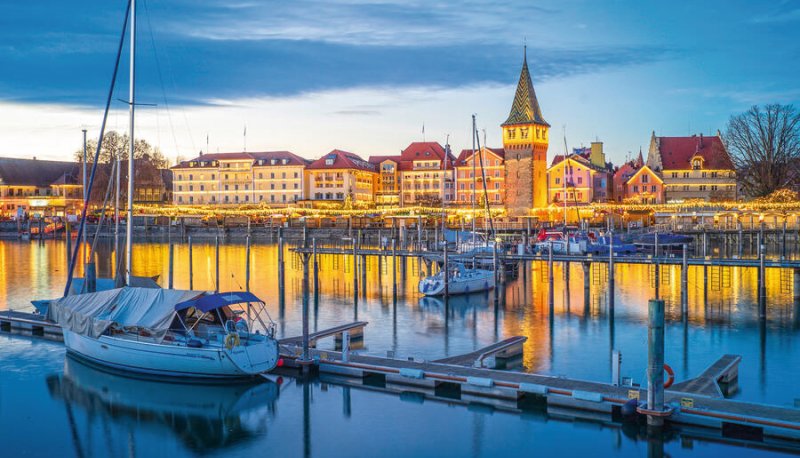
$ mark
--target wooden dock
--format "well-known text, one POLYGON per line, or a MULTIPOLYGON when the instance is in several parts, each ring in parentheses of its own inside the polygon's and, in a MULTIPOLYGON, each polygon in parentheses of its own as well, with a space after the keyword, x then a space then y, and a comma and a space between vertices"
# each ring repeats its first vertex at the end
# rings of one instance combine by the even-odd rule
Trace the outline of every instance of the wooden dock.
MULTIPOLYGON (((343 352, 311 350, 311 353, 320 373, 344 377, 364 384, 383 387, 391 391, 410 392, 426 397, 449 397, 511 409, 521 409, 526 405, 546 406, 548 410, 566 409, 587 412, 603 421, 620 418, 623 405, 631 399, 645 399, 647 391, 639 387, 614 386, 610 384, 528 373, 504 371, 431 361, 421 361, 352 354, 343 357, 343 352)), ((693 387, 682 386, 682 391, 670 390, 665 391, 665 403, 673 409, 667 421, 675 424, 719 429, 725 437, 762 441, 779 440, 800 441, 800 410, 791 408, 730 400, 708 395, 709 391, 703 383, 693 387)), ((707 378, 731 376, 741 357, 727 354, 697 378, 707 378)), ((282 353, 287 367, 292 367, 302 349, 292 346, 282 346, 282 353)), ((463 356, 443 359, 462 363, 469 358, 463 356)))
MULTIPOLYGON (((309 334, 309 347, 316 349, 317 341, 329 337, 334 336, 336 341, 337 347, 341 347, 342 337, 344 332, 349 332, 351 342, 356 341, 363 340, 364 329, 369 322, 364 321, 357 321, 322 330, 309 334)), ((296 336, 284 338, 279 340, 279 344, 289 346, 302 346, 303 336, 300 336, 296 336)))
POLYGON ((469 353, 444 358, 433 361, 435 363, 484 368, 502 368, 504 364, 498 364, 498 359, 501 362, 522 356, 523 345, 527 340, 526 336, 515 336, 469 353))
POLYGON ((735 392, 737 388, 736 383, 738 379, 738 366, 741 361, 741 356, 728 354, 722 357, 711 365, 697 377, 676 384, 671 387, 671 391, 682 392, 710 397, 721 398, 726 397, 720 384, 725 387, 727 392, 731 393, 735 392))
POLYGON ((63 341, 63 336, 61 328, 58 324, 48 321, 41 315, 33 313, 8 310, 4 310, 0 312, 0 332, 13 333, 46 338, 52 340, 63 341))

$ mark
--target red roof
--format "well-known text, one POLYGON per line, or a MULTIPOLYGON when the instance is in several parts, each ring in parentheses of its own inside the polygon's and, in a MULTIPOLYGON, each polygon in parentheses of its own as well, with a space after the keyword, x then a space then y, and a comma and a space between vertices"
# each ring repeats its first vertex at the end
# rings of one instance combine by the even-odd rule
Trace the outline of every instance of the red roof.
POLYGON ((180 163, 172 168, 189 168, 189 163, 232 160, 251 160, 254 164, 256 160, 262 159, 266 162, 262 165, 306 165, 309 161, 295 154, 288 151, 273 151, 271 152, 233 152, 221 153, 203 154, 197 157, 180 163), (288 163, 284 164, 280 163, 276 164, 271 164, 267 161, 274 159, 282 162, 283 159, 288 159, 288 163))
POLYGON ((376 172, 378 167, 366 161, 356 154, 339 150, 334 150, 320 158, 310 163, 306 168, 309 169, 356 169, 376 172), (328 164, 329 160, 333 160, 332 164, 328 164))
POLYGON ((369 156, 368 162, 375 165, 378 165, 382 163, 387 160, 391 160, 397 163, 399 163, 401 159, 401 156, 381 155, 383 156, 369 156))
MULTIPOLYGON (((445 170, 444 158, 446 153, 444 147, 437 142, 414 142, 401 152, 398 170, 405 171, 414 170, 413 161, 431 161, 436 160, 440 161, 440 169, 445 170)), ((448 162, 446 165, 448 169, 452 169, 455 158, 451 153, 448 162)))
MULTIPOLYGON (((462 166, 466 165, 467 160, 472 157, 473 149, 463 149, 456 160, 456 166, 462 166)), ((502 159, 504 159, 505 153, 504 148, 485 148, 490 151, 502 159)), ((476 154, 479 151, 475 150, 476 154)))
POLYGON ((728 170, 734 169, 731 159, 718 136, 706 137, 700 136, 686 137, 658 137, 663 170, 691 170, 691 158, 698 155, 704 159, 703 169, 728 170))

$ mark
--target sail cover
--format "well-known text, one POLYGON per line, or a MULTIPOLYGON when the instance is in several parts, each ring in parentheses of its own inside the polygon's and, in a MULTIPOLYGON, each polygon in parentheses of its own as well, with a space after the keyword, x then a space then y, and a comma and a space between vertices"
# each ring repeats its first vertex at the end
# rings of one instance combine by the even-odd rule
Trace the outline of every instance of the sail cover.
POLYGON ((199 297, 205 293, 198 291, 159 289, 132 287, 124 287, 100 292, 69 296, 52 301, 47 311, 47 318, 56 322, 64 328, 83 335, 96 338, 113 324, 125 327, 136 327, 148 329, 159 340, 168 329, 175 315, 175 304, 199 297))

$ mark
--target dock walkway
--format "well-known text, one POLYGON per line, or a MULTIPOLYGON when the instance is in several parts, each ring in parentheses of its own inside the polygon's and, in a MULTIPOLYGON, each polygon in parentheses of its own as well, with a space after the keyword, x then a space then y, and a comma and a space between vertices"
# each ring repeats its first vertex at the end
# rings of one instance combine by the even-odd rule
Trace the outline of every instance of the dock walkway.
POLYGON ((487 367, 494 368, 494 364, 487 364, 487 360, 493 358, 503 358, 508 359, 522 354, 522 345, 527 341, 527 337, 523 336, 515 336, 479 349, 470 353, 443 358, 433 361, 435 363, 475 367, 487 367))
POLYGON ((738 378, 738 366, 741 361, 741 356, 735 355, 727 354, 712 364, 697 377, 676 384, 671 387, 671 391, 683 392, 687 393, 719 398, 725 398, 719 383, 722 382, 726 384, 734 383, 738 378))

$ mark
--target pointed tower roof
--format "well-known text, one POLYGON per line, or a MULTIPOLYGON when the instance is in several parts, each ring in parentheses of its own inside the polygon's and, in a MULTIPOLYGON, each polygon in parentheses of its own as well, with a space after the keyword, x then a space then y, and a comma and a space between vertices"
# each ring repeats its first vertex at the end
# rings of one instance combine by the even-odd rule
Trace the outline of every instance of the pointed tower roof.
POLYGON ((544 119, 534 89, 527 63, 527 53, 525 47, 523 64, 515 96, 509 116, 503 125, 526 124, 535 123, 550 126, 544 119))

